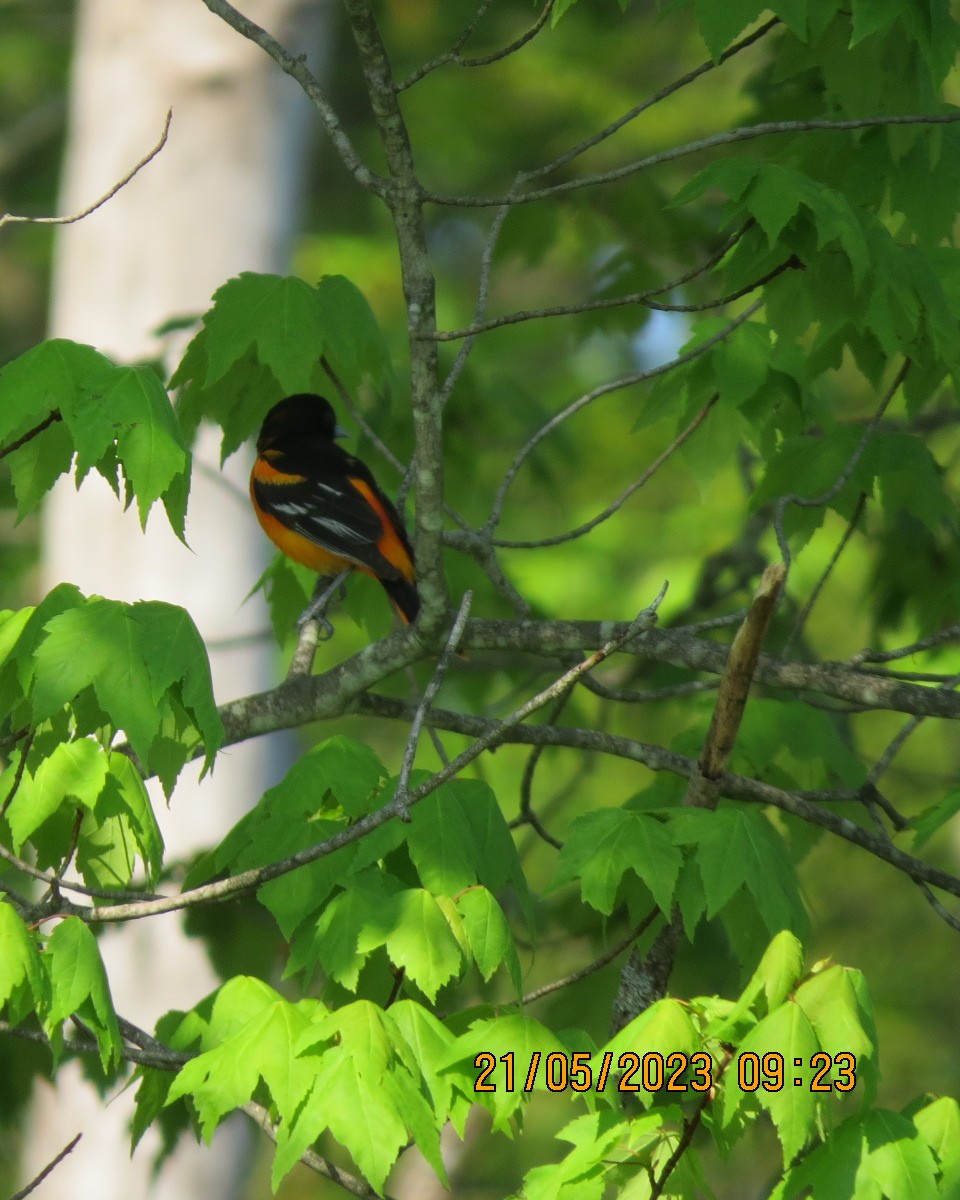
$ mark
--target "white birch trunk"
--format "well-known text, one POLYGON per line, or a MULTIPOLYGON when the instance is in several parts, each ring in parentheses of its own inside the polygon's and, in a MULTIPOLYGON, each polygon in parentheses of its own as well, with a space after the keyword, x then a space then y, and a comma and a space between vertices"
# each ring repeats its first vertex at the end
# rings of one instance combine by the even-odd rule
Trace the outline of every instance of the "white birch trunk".
MULTIPOLYGON (((79 211, 104 192, 156 143, 169 107, 175 111, 167 147, 125 189, 92 216, 61 231, 56 258, 50 334, 89 343, 123 362, 168 352, 152 333, 169 316, 201 312, 220 283, 241 270, 287 270, 307 140, 315 128, 309 107, 296 87, 258 48, 230 31, 197 0, 83 0, 80 6, 61 212, 79 211)), ((235 495, 201 471, 194 474, 187 529, 190 551, 178 543, 158 506, 143 537, 134 508, 124 514, 103 481, 91 479, 78 495, 70 484, 57 490, 46 511, 43 586, 66 580, 114 599, 165 599, 188 609, 208 642, 267 629, 262 605, 242 602, 267 560, 267 546, 244 500, 246 464, 236 459, 229 474, 239 491, 235 495)), ((37 1095, 20 1173, 29 1181, 77 1131, 84 1135, 78 1147, 42 1185, 45 1200, 122 1200, 238 1197, 247 1158, 244 1126, 225 1127, 209 1149, 185 1140, 156 1183, 149 1181, 155 1143, 147 1137, 131 1163, 127 1129, 130 1095, 105 1104, 73 1070, 37 1095)), ((183 938, 177 916, 133 923, 101 940, 118 1012, 145 1028, 169 1008, 189 1008, 217 985, 200 944, 183 938)), ((262 742, 226 750, 211 777, 198 786, 186 771, 168 810, 160 800, 157 810, 170 857, 178 859, 219 838, 283 771, 282 756, 262 742)), ((222 701, 270 686, 279 668, 268 642, 212 651, 215 694, 222 701)), ((316 47, 321 5, 307 10, 300 0, 246 0, 245 12, 298 52, 316 47)), ((218 471, 218 441, 209 434, 198 445, 198 458, 218 471)))

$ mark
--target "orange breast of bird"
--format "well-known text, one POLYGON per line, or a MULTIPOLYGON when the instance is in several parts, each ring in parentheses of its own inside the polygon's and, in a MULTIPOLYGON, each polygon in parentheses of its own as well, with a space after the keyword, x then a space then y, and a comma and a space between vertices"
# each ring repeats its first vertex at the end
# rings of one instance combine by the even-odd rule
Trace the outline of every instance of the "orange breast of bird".
POLYGON ((254 482, 287 485, 304 482, 304 476, 287 474, 276 469, 261 456, 256 462, 250 478, 250 493, 252 504, 258 520, 265 533, 284 554, 320 575, 327 576, 334 575, 347 568, 356 567, 355 563, 331 552, 287 526, 258 504, 254 489, 254 482))

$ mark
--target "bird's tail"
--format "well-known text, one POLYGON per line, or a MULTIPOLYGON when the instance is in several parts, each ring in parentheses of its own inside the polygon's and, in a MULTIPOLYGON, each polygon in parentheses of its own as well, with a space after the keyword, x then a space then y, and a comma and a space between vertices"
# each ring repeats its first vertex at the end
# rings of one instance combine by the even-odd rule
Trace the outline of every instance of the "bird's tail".
POLYGON ((394 579, 378 578, 380 582, 402 620, 408 624, 414 621, 420 609, 420 598, 415 583, 399 577, 394 579))

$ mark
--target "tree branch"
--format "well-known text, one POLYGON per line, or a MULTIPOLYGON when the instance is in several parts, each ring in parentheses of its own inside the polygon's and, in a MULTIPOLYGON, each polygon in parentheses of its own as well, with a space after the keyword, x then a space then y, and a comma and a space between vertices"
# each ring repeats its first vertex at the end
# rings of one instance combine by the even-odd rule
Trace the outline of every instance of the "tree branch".
POLYGON ((819 496, 808 498, 792 493, 781 497, 775 504, 774 527, 784 566, 789 569, 791 561, 791 554, 784 527, 784 514, 788 504, 806 508, 823 507, 836 497, 851 477, 866 448, 877 429, 879 423, 910 370, 910 360, 906 359, 902 365, 890 386, 883 396, 874 414, 864 426, 860 440, 833 484, 819 496))
POLYGON ((591 531, 617 512, 634 493, 646 484, 653 475, 659 470, 702 424, 719 398, 716 392, 707 403, 644 472, 598 515, 567 532, 545 538, 532 540, 492 539, 492 544, 498 547, 516 549, 536 549, 558 545, 582 536, 591 531))
POLYGON ((172 118, 172 110, 168 110, 164 126, 159 142, 124 176, 96 201, 79 212, 65 217, 32 217, 9 214, 0 215, 0 227, 6 224, 21 223, 44 225, 65 225, 77 222, 90 215, 105 204, 123 188, 154 158, 159 154, 166 144, 172 118))
MULTIPOLYGON (((317 1174, 336 1184, 349 1193, 364 1200, 375 1198, 379 1200, 391 1200, 389 1193, 378 1192, 366 1181, 345 1171, 312 1150, 307 1150, 300 1157, 299 1161, 317 1174)), ((275 1144, 278 1139, 277 1128, 271 1120, 267 1108, 252 1099, 240 1107, 275 1144)))
POLYGON ((418 585, 424 605, 418 621, 433 636, 439 634, 446 616, 447 596, 441 549, 443 502, 442 405, 438 390, 438 358, 436 345, 423 336, 436 330, 435 283, 427 248, 422 189, 416 174, 410 137, 400 106, 391 67, 376 20, 366 0, 344 0, 344 6, 359 55, 371 105, 389 168, 389 183, 383 196, 391 212, 397 240, 407 313, 410 351, 411 400, 416 446, 413 468, 416 499, 418 585))
POLYGON ((524 995, 520 1003, 522 1007, 586 978, 602 969, 637 941, 660 913, 660 909, 655 906, 627 936, 588 965, 531 991, 524 995))
POLYGON ((555 0, 547 0, 534 24, 504 48, 486 55, 469 58, 464 58, 460 52, 473 33, 479 21, 489 6, 490 0, 484 0, 474 18, 451 49, 433 59, 413 73, 404 81, 396 85, 396 91, 400 93, 412 86, 432 71, 449 62, 464 68, 472 68, 490 65, 512 55, 529 43, 545 25, 554 6, 555 0))
POLYGON ((485 321, 476 321, 467 328, 451 331, 438 331, 434 336, 437 341, 451 341, 470 337, 499 328, 531 320, 608 310, 635 304, 655 311, 685 313, 708 311, 728 305, 762 287, 789 269, 799 268, 800 263, 794 256, 759 278, 732 292, 709 301, 693 304, 674 304, 654 301, 653 297, 672 291, 716 265, 741 234, 739 233, 725 243, 721 253, 715 254, 705 263, 677 278, 657 288, 622 296, 586 301, 576 304, 518 311, 485 321))
POLYGON ((758 300, 718 331, 690 350, 657 367, 637 372, 603 384, 582 395, 543 424, 517 453, 504 475, 491 506, 490 514, 482 529, 482 536, 490 536, 500 521, 506 495, 524 461, 542 440, 567 419, 604 395, 653 379, 697 358, 724 340, 760 309, 763 300, 758 300))
MULTIPOLYGON (((716 147, 730 145, 772 135, 817 131, 844 131, 880 127, 930 124, 934 125, 953 124, 960 120, 960 111, 941 114, 883 114, 870 117, 840 120, 773 121, 717 133, 680 146, 668 149, 606 172, 585 176, 548 187, 527 192, 512 202, 525 204, 548 199, 587 187, 614 182, 651 168, 716 147)), ((448 207, 482 208, 499 206, 508 199, 503 196, 452 196, 427 190, 423 196, 428 202, 448 207)))
POLYGON ((23 1200, 35 1190, 70 1153, 76 1148, 82 1137, 82 1133, 78 1133, 34 1178, 31 1182, 11 1196, 9 1200, 23 1200))
MULTIPOLYGON (((821 806, 820 801, 858 801, 859 793, 792 793, 763 782, 724 771, 719 780, 719 794, 736 800, 773 806, 856 844, 918 881, 926 882, 960 898, 960 879, 894 847, 854 822, 821 806)), ((504 744, 541 745, 607 754, 642 764, 654 772, 668 772, 689 779, 698 768, 695 760, 655 744, 644 743, 616 735, 570 726, 524 725, 510 728, 500 739, 504 744)), ((427 722, 436 728, 477 738, 498 727, 497 721, 434 708, 427 716, 427 722)), ((371 693, 363 698, 359 711, 407 722, 413 709, 406 701, 371 693)))
POLYGON ((42 421, 28 431, 24 435, 7 446, 0 448, 0 460, 19 449, 54 423, 62 420, 62 416, 59 410, 54 410, 42 421))
POLYGON ((317 79, 307 67, 305 56, 294 56, 266 31, 241 13, 225 0, 202 0, 208 9, 241 35, 256 44, 286 73, 297 82, 316 110, 343 164, 361 187, 383 197, 387 189, 387 182, 365 165, 344 130, 335 112, 329 103, 317 79))

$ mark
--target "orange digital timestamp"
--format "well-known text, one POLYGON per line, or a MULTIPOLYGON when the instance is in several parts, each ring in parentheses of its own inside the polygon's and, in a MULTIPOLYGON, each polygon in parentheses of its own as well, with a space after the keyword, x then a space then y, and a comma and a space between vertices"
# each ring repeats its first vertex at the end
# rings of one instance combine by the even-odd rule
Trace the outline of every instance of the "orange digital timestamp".
MULTIPOLYGON (((603 1092, 610 1082, 618 1092, 708 1093, 714 1086, 715 1062, 709 1053, 622 1052, 615 1061, 612 1051, 603 1052, 598 1064, 589 1052, 532 1052, 520 1085, 522 1092, 531 1093, 539 1079, 549 1091, 603 1092), (611 1070, 618 1072, 610 1081, 611 1070)), ((792 1060, 796 1073, 790 1076, 784 1056, 778 1052, 757 1053, 746 1051, 735 1056, 735 1084, 744 1092, 779 1092, 785 1087, 804 1088, 814 1093, 851 1092, 856 1084, 856 1057, 844 1051, 833 1055, 822 1052, 814 1053, 807 1062, 799 1057, 792 1060)), ((518 1085, 516 1054, 510 1052, 497 1056, 491 1052, 477 1053, 473 1065, 480 1071, 473 1089, 478 1093, 514 1092, 518 1085)))
MULTIPOLYGON (((523 1092, 533 1091, 539 1077, 549 1091, 603 1092, 610 1082, 620 1092, 658 1091, 677 1092, 707 1092, 713 1087, 714 1062, 706 1051, 692 1054, 648 1052, 643 1054, 630 1051, 621 1053, 614 1064, 614 1054, 609 1051, 604 1052, 597 1065, 592 1054, 585 1052, 565 1053, 532 1051, 520 1086, 523 1092), (610 1081, 611 1070, 621 1072, 610 1081)), ((474 1058, 474 1066, 480 1071, 474 1086, 475 1092, 516 1091, 518 1079, 516 1057, 512 1051, 498 1056, 490 1052, 481 1052, 474 1058), (503 1070, 496 1075, 499 1063, 503 1070)))
POLYGON ((795 1073, 791 1075, 787 1069, 788 1062, 780 1052, 768 1052, 761 1055, 753 1052, 741 1052, 736 1059, 737 1085, 742 1091, 753 1092, 761 1089, 770 1092, 779 1092, 785 1087, 801 1088, 814 1093, 851 1092, 856 1084, 856 1056, 849 1052, 840 1052, 833 1055, 821 1051, 811 1055, 808 1063, 801 1057, 792 1058, 792 1063, 795 1073), (808 1068, 813 1074, 806 1075, 808 1068))

